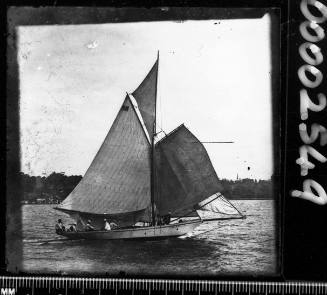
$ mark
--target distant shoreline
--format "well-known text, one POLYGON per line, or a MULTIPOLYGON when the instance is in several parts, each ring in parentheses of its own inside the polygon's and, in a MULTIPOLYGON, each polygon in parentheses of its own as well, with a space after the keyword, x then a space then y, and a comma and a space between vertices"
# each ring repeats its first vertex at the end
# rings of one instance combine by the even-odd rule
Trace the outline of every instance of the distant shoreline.
MULTIPOLYGON (((245 201, 262 200, 269 200, 273 201, 275 199, 271 198, 243 198, 245 199, 241 198, 236 198, 238 199, 228 199, 231 201, 245 201)), ((33 205, 37 206, 44 205, 57 205, 60 203, 26 203, 22 202, 21 205, 33 205)))
MULTIPOLYGON (((19 175, 20 186, 17 187, 17 194, 22 195, 21 203, 30 204, 59 204, 70 194, 83 177, 79 175, 68 176, 63 173, 54 172, 47 176, 31 176, 21 172, 19 175)), ((246 179, 229 180, 227 179, 218 179, 224 189, 222 194, 229 200, 271 200, 275 199, 273 192, 273 183, 272 178, 269 180, 260 180, 246 178, 246 179)))

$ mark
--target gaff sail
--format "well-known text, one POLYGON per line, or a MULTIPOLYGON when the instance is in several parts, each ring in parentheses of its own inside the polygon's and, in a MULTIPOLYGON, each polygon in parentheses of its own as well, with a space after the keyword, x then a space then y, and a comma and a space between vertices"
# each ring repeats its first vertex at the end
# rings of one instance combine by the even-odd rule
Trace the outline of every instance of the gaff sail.
POLYGON ((156 189, 155 202, 160 215, 164 215, 169 213, 175 216, 181 216, 191 212, 197 204, 217 192, 223 190, 209 157, 203 145, 184 125, 181 125, 157 143, 155 149, 156 181, 156 189))
POLYGON ((128 95, 127 95, 122 106, 103 143, 86 173, 80 182, 71 193, 61 204, 58 208, 64 211, 80 212, 86 214, 97 214, 110 216, 111 215, 116 216, 121 214, 125 214, 129 216, 128 218, 134 222, 133 213, 138 215, 150 205, 150 175, 151 171, 150 154, 150 145, 140 120, 128 95))

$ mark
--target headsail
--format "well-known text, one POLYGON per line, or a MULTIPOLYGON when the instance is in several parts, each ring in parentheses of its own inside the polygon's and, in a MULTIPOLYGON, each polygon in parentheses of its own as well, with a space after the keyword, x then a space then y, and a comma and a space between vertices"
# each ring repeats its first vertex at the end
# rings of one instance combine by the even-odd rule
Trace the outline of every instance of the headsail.
POLYGON ((148 131, 150 138, 152 138, 153 134, 153 125, 155 120, 156 102, 157 83, 158 73, 158 60, 157 60, 145 78, 134 92, 132 93, 136 100, 138 104, 140 112, 142 116, 148 131))
POLYGON ((228 215, 240 215, 240 212, 222 195, 218 193, 219 194, 215 194, 204 200, 198 204, 199 208, 198 212, 199 211, 206 211, 223 214, 228 215))
POLYGON ((155 202, 158 210, 161 215, 167 214, 169 212, 173 215, 180 216, 191 212, 195 205, 217 192, 223 190, 209 157, 203 145, 184 125, 181 125, 156 144, 156 158, 157 192, 155 202))
POLYGON ((129 215, 134 212, 138 215, 150 205, 150 145, 134 106, 127 94, 122 106, 101 147, 83 178, 68 197, 64 200, 58 208, 67 211, 74 211, 91 214, 99 214, 114 215, 125 214, 129 215))

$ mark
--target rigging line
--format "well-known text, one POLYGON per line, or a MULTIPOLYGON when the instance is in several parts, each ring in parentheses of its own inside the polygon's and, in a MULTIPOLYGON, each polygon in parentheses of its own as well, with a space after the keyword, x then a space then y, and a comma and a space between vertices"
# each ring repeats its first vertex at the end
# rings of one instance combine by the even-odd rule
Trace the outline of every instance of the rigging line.
POLYGON ((156 136, 161 133, 164 133, 165 136, 167 136, 167 133, 160 127, 162 126, 158 126, 160 129, 160 131, 155 134, 156 136))
POLYGON ((241 216, 239 217, 223 217, 213 218, 209 218, 203 219, 204 222, 209 221, 224 220, 239 219, 245 219, 245 216, 241 216))
POLYGON ((184 215, 180 217, 176 218, 170 221, 172 222, 185 217, 189 214, 193 212, 202 208, 215 200, 222 196, 222 194, 220 193, 216 193, 216 196, 218 197, 216 197, 205 204, 201 206, 200 207, 195 209, 196 208, 191 209, 193 210, 184 215))
POLYGON ((232 141, 199 141, 202 143, 235 143, 232 141))
POLYGON ((231 205, 241 216, 245 218, 245 215, 240 212, 233 204, 224 197, 225 201, 231 205))

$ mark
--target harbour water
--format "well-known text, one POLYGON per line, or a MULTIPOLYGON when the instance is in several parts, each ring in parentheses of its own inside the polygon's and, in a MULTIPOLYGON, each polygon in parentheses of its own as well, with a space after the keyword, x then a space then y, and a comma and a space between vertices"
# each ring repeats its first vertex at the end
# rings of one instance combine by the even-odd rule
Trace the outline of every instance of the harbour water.
POLYGON ((248 217, 244 219, 225 220, 205 222, 194 231, 190 237, 155 241, 55 241, 44 243, 46 241, 59 238, 54 231, 54 224, 58 218, 62 218, 66 224, 73 222, 66 215, 53 209, 54 205, 22 205, 23 231, 23 267, 22 271, 35 274, 40 273, 85 274, 91 275, 102 274, 117 275, 122 272, 128 275, 143 275, 162 276, 181 275, 187 276, 236 275, 265 276, 277 274, 278 262, 276 235, 275 208, 273 200, 244 200, 232 202, 248 217))

